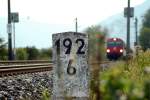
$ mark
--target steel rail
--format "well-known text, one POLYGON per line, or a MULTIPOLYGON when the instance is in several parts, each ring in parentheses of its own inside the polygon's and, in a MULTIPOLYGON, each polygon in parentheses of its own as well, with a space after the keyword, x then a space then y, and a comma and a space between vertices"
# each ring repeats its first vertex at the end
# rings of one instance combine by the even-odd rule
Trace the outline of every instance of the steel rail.
POLYGON ((35 64, 40 63, 52 63, 52 61, 48 60, 17 60, 13 61, 0 61, 0 65, 7 65, 18 64, 16 65, 21 64, 28 64, 31 63, 29 64, 37 63, 35 64))
MULTIPOLYGON (((51 71, 52 69, 53 64, 52 61, 44 60, 25 60, 23 61, 0 61, 0 77, 9 76, 21 74, 33 73, 38 72, 47 71, 51 71)), ((90 65, 101 64, 106 64, 111 62, 109 61, 103 61, 101 62, 91 62, 90 65)))
MULTIPOLYGON (((0 61, 0 66, 3 65, 8 65, 17 64, 15 65, 22 64, 31 64, 36 63, 34 64, 43 63, 53 63, 53 61, 51 60, 16 60, 14 61, 0 61)), ((90 65, 98 64, 109 63, 113 61, 101 61, 99 62, 91 62, 90 65)))
POLYGON ((32 67, 45 66, 51 66, 53 64, 51 63, 44 63, 42 64, 31 64, 17 65, 6 65, 0 66, 0 70, 3 69, 15 68, 19 68, 26 67, 27 68, 28 67, 32 67))
POLYGON ((51 71, 52 69, 52 63, 45 63, 41 64, 32 64, 18 65, 8 65, 0 66, 0 77, 9 76, 17 75, 22 74, 33 73, 47 71, 51 71))

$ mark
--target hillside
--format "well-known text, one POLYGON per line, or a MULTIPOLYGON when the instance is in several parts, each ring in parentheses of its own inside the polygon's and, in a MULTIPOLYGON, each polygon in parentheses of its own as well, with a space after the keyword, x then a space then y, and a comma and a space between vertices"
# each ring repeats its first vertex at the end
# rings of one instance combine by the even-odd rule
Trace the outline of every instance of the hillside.
MULTIPOLYGON (((126 40, 126 17, 125 19, 124 14, 122 11, 121 13, 114 15, 105 20, 100 23, 103 27, 107 27, 109 30, 108 38, 109 37, 119 37, 123 39, 125 42, 126 40)), ((139 22, 138 25, 138 26, 140 30, 142 19, 142 17, 150 7, 150 0, 146 0, 144 3, 135 7, 134 8, 134 18, 131 18, 131 33, 130 31, 131 35, 130 33, 131 41, 131 46, 133 47, 135 35, 134 32, 135 34, 135 28, 134 28, 135 26, 134 25, 135 17, 137 17, 139 22)))

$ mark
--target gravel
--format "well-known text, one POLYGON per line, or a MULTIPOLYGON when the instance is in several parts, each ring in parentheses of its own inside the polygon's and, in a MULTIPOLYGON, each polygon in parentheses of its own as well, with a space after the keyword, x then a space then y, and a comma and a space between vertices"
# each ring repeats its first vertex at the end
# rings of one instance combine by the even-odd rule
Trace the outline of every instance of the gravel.
POLYGON ((46 88, 51 94, 52 84, 52 79, 51 75, 52 76, 51 72, 47 72, 49 71, 45 72, 36 73, 21 75, 5 77, 0 78, 0 100, 41 100, 42 94, 42 90, 43 92, 46 88))

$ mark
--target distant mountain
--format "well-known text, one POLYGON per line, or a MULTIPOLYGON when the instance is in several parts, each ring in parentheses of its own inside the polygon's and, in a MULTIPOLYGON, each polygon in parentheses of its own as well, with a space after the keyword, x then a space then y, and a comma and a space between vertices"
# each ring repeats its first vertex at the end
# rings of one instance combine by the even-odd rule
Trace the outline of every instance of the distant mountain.
MULTIPOLYGON (((122 38, 126 43, 126 23, 127 21, 125 17, 124 16, 124 12, 117 14, 112 16, 105 20, 100 23, 103 27, 107 27, 109 30, 108 38, 109 37, 117 37, 122 38)), ((150 0, 146 0, 144 3, 134 7, 134 18, 131 18, 131 30, 130 34, 131 40, 130 38, 132 48, 135 40, 135 25, 134 27, 135 17, 139 18, 138 19, 139 24, 138 22, 138 24, 139 30, 142 24, 142 21, 143 17, 142 17, 146 12, 149 8, 150 10, 150 0)))

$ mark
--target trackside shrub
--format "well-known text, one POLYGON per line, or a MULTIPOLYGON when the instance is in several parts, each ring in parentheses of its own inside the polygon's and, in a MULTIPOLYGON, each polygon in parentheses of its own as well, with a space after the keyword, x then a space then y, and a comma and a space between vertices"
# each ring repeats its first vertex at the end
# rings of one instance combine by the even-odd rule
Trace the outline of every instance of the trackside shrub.
POLYGON ((116 64, 112 67, 105 71, 101 72, 100 73, 100 81, 101 79, 100 88, 101 92, 102 100, 150 100, 150 74, 144 72, 145 67, 150 67, 150 51, 145 51, 147 52, 141 53, 136 57, 129 61, 127 62, 129 63, 123 62, 119 62, 121 63, 116 64))
POLYGON ((42 100, 51 100, 51 97, 49 92, 46 88, 42 93, 42 100))

